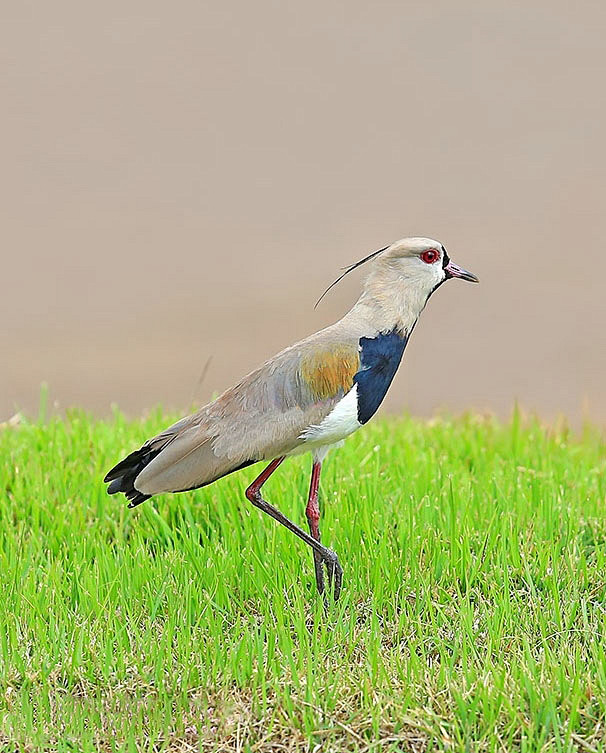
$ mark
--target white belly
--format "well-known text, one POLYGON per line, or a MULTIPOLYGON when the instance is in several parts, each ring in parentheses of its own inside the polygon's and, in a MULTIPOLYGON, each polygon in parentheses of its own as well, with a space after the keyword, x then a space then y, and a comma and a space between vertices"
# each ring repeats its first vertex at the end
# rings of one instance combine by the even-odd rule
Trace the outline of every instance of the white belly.
POLYGON ((322 421, 319 425, 311 425, 299 436, 305 442, 297 449, 301 452, 312 450, 317 447, 338 443, 360 428, 361 424, 358 420, 357 391, 357 384, 352 388, 322 421))

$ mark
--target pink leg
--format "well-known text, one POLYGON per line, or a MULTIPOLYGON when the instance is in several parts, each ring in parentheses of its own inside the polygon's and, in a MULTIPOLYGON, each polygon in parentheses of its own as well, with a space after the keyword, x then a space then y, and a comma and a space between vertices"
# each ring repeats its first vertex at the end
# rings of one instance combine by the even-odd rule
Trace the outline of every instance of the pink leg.
POLYGON ((318 524, 319 512, 317 498, 320 470, 320 463, 314 465, 308 510, 313 510, 313 518, 309 518, 312 537, 302 530, 262 497, 261 488, 267 480, 283 461, 285 457, 280 457, 273 460, 268 466, 246 490, 246 497, 258 508, 272 517, 300 538, 311 547, 314 552, 314 559, 316 566, 316 581, 321 594, 324 589, 322 563, 326 564, 331 585, 334 577, 334 599, 338 599, 341 588, 342 578, 342 570, 336 554, 321 544, 318 524), (312 519, 315 521, 312 528, 312 519))
POLYGON ((273 473, 286 458, 283 456, 274 459, 252 483, 246 491, 247 498, 256 497, 259 493, 261 488, 273 473))
POLYGON ((318 493, 321 468, 321 462, 314 462, 313 465, 309 495, 306 510, 306 514, 312 535, 316 540, 320 541, 319 521, 320 515, 318 500, 318 493))
MULTIPOLYGON (((320 511, 319 507, 318 498, 319 483, 322 463, 318 461, 313 462, 311 480, 308 501, 306 509, 306 515, 312 537, 320 543, 321 537, 319 526, 320 511)), ((313 550, 316 581, 317 587, 320 594, 324 593, 324 586, 323 565, 322 558, 318 552, 313 550)))

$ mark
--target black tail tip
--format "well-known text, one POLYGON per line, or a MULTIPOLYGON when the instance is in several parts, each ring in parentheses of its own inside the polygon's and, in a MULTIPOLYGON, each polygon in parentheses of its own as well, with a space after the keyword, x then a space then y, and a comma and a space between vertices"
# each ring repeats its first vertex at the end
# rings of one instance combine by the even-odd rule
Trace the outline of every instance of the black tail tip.
MULTIPOLYGON (((107 489, 107 494, 112 495, 122 491, 122 486, 123 478, 119 476, 119 478, 112 480, 107 489)), ((104 482, 107 483, 107 476, 104 482)))
POLYGON ((112 495, 120 492, 124 493, 129 501, 128 507, 133 508, 150 498, 152 495, 142 493, 135 488, 133 482, 132 478, 119 477, 119 478, 112 480, 107 489, 107 494, 112 495))
POLYGON ((125 495, 130 501, 127 508, 131 509, 134 508, 147 500, 151 498, 152 495, 147 495, 140 492, 136 492, 125 495))
POLYGON ((138 475, 161 450, 161 446, 152 450, 147 442, 143 447, 135 451, 122 460, 105 475, 104 482, 109 484, 106 492, 111 495, 122 492, 130 502, 129 508, 135 507, 148 499, 153 495, 141 493, 135 486, 135 481, 138 475))

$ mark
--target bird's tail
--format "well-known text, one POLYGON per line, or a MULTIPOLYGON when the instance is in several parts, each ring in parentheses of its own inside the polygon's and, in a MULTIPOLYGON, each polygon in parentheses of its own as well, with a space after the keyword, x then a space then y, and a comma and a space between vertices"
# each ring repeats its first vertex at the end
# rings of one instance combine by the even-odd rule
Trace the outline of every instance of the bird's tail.
POLYGON ((109 484, 107 491, 109 495, 123 492, 129 501, 128 507, 132 508, 149 499, 152 495, 143 493, 136 489, 134 485, 135 479, 148 464, 164 449, 170 440, 159 442, 155 439, 145 443, 141 448, 131 453, 108 472, 103 481, 109 484))
POLYGON ((216 455, 213 450, 212 435, 198 425, 195 415, 181 420, 149 440, 139 449, 131 453, 106 474, 104 481, 109 484, 107 490, 108 494, 124 493, 129 501, 129 508, 137 506, 155 494, 168 491, 188 491, 205 486, 224 476, 254 463, 257 459, 245 459, 240 462, 236 459, 216 455), (167 450, 163 460, 157 456, 167 450))

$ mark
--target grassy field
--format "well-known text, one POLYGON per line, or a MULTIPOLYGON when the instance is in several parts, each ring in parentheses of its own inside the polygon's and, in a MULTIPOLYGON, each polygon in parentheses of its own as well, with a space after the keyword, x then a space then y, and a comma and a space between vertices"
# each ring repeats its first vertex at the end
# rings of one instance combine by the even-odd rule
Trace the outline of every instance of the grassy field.
MULTIPOLYGON (((302 543, 249 505, 242 492, 257 470, 251 467, 196 493, 159 497, 130 512, 121 497, 107 497, 101 479, 110 466, 173 418, 156 413, 143 421, 96 421, 82 414, 0 429, 0 750, 113 751, 600 751, 606 750, 606 442, 596 429, 587 428, 578 436, 515 417, 507 424, 475 416, 424 422, 407 418, 375 421, 328 458, 321 486, 324 541, 339 553, 345 573, 343 598, 326 613, 315 593, 311 554, 302 543)), ((304 457, 287 462, 266 485, 267 498, 302 524, 310 461, 304 457)))

